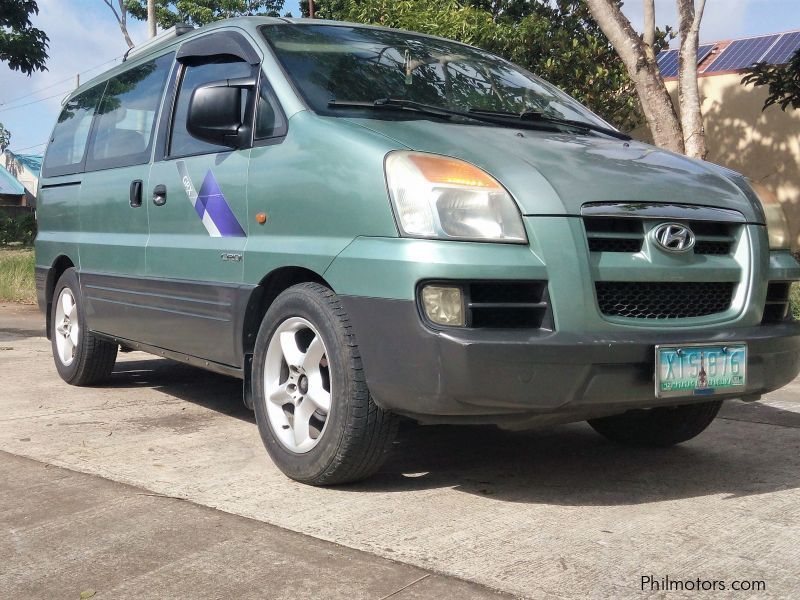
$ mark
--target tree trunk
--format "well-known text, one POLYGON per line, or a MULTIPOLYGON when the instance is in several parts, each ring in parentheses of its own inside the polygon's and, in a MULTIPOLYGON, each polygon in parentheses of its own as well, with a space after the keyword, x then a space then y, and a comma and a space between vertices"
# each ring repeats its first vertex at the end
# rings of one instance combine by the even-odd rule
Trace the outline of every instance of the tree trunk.
POLYGON ((656 27, 655 20, 655 0, 643 0, 644 7, 644 30, 643 39, 645 44, 652 49, 655 43, 655 31, 656 27))
POLYGON ((694 0, 677 0, 679 19, 680 46, 679 55, 679 99, 682 129, 686 154, 695 158, 704 159, 707 153, 702 107, 698 83, 697 54, 699 42, 699 30, 706 0, 700 0, 696 10, 694 0))
POLYGON ((633 28, 629 20, 624 16, 615 0, 586 0, 591 13, 623 61, 634 84, 655 144, 662 148, 683 154, 685 149, 682 129, 673 104, 660 73, 652 49, 648 53, 646 45, 633 28))
POLYGON ((119 25, 121 32, 123 35, 128 48, 133 48, 134 44, 128 33, 126 26, 121 22, 119 22, 119 25))
POLYGON ((118 0, 119 8, 119 13, 114 6, 111 0, 104 0, 104 3, 110 8, 118 22, 118 25, 127 45, 129 49, 135 45, 129 35, 127 28, 127 11, 123 0, 118 0))
POLYGON ((147 0, 147 13, 148 33, 150 38, 155 37, 157 33, 155 13, 155 0, 147 0))

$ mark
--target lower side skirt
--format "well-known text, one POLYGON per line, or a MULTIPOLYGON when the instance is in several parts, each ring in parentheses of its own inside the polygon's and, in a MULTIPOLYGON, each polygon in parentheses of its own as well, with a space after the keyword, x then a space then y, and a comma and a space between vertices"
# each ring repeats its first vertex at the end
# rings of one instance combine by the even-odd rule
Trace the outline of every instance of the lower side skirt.
POLYGON ((95 331, 91 333, 101 338, 136 350, 140 350, 157 356, 161 356, 178 362, 187 364, 208 370, 217 373, 241 379, 245 378, 244 370, 239 368, 158 347, 95 331))

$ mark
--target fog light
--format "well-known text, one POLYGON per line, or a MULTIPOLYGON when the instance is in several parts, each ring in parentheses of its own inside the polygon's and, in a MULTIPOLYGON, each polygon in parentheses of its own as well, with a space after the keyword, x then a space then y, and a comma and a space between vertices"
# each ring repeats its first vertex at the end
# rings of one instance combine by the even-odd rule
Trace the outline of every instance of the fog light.
POLYGON ((434 324, 450 326, 465 326, 462 292, 460 288, 434 285, 426 285, 422 291, 422 303, 426 315, 434 324))

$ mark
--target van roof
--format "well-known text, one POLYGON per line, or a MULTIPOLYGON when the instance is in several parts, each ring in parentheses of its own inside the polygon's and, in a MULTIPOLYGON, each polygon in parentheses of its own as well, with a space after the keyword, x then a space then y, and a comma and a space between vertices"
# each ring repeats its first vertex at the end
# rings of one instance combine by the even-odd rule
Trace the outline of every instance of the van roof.
POLYGON ((263 25, 296 24, 305 24, 356 27, 360 28, 393 31, 400 31, 422 37, 443 40, 453 43, 470 46, 456 40, 449 39, 413 31, 368 24, 319 19, 254 16, 242 16, 217 21, 194 29, 179 36, 168 36, 142 49, 141 53, 135 53, 126 60, 88 80, 69 94, 63 99, 62 104, 72 97, 117 74, 138 63, 146 62, 155 54, 159 54, 167 51, 172 47, 216 29, 236 27, 255 34, 257 28, 263 25))
MULTIPOLYGON (((221 20, 196 28, 179 36, 173 35, 164 37, 163 39, 149 45, 140 52, 130 55, 128 59, 93 77, 82 84, 65 97, 64 102, 68 99, 121 72, 133 65, 149 60, 153 55, 162 53, 188 40, 216 29, 228 28, 237 26, 242 29, 251 30, 261 25, 285 23, 290 19, 272 17, 237 17, 221 20)), ((308 21, 306 18, 301 21, 308 21)), ((136 50, 135 46, 131 49, 136 50)))

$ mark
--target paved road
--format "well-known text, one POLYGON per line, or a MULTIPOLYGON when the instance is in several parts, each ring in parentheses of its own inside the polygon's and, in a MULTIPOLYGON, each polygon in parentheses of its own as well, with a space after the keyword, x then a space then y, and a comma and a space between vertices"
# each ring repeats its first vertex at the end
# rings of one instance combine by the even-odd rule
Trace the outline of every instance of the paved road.
POLYGON ((241 406, 237 381, 138 353, 123 355, 108 387, 76 389, 62 384, 52 368, 49 346, 39 335, 38 315, 15 314, 0 306, 0 450, 178 498, 442 574, 458 577, 521 596, 541 598, 642 597, 641 577, 725 580, 765 580, 767 592, 710 594, 702 597, 799 597, 800 586, 800 381, 751 406, 732 402, 704 435, 680 447, 663 451, 633 451, 606 442, 582 423, 516 434, 490 428, 413 427, 403 430, 389 461, 375 478, 361 484, 333 489, 312 489, 285 479, 265 455, 251 414, 241 406))
POLYGON ((359 598, 408 600, 454 594, 464 598, 496 599, 508 597, 482 587, 259 522, 141 489, 0 452, 0 478, 7 483, 0 490, 0 529, 6 534, 0 537, 0 589, 4 598, 78 598, 81 593, 94 593, 93 598, 248 598, 293 599, 317 598, 351 600, 359 598))

